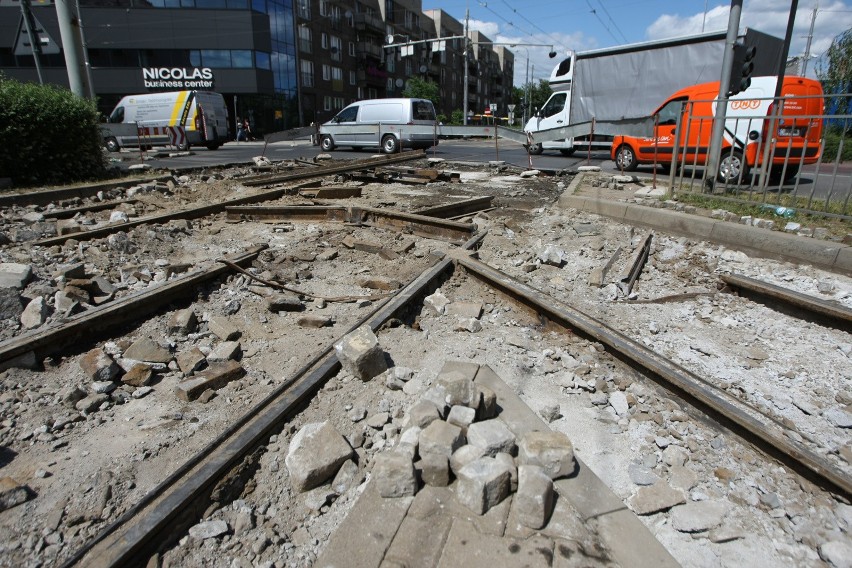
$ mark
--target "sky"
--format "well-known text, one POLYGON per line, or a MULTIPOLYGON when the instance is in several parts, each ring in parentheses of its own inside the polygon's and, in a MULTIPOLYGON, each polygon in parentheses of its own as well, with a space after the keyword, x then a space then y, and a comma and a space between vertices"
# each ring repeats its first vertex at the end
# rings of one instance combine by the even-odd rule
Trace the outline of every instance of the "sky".
MULTIPOLYGON (((466 9, 470 10, 470 29, 479 31, 497 43, 553 45, 558 54, 555 59, 548 59, 549 47, 520 46, 509 49, 515 53, 515 87, 526 83, 528 58, 530 80, 548 79, 551 71, 567 50, 583 51, 693 34, 727 29, 731 0, 422 0, 423 9, 441 9, 463 23, 466 9)), ((816 58, 825 53, 834 37, 852 27, 852 0, 799 0, 791 42, 789 57, 804 55, 814 9, 817 9, 806 76, 815 76, 815 70, 825 62, 816 58)), ((740 33, 747 27, 783 38, 787 27, 792 2, 788 0, 743 0, 740 33)))

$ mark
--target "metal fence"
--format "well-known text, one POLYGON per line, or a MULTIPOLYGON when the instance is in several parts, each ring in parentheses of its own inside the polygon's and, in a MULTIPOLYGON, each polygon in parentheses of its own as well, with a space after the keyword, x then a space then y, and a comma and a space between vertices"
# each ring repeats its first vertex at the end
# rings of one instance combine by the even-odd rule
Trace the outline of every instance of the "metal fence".
POLYGON ((795 211, 823 216, 852 220, 852 163, 843 164, 843 153, 847 135, 852 136, 852 114, 825 114, 825 109, 847 108, 847 96, 797 96, 793 97, 759 97, 729 101, 717 176, 711 180, 705 163, 713 124, 714 101, 690 101, 685 103, 671 134, 672 140, 667 143, 664 124, 655 125, 658 135, 653 138, 654 160, 665 165, 676 164, 669 172, 670 186, 674 192, 709 193, 720 199, 764 206, 780 215, 789 216, 795 211), (802 113, 809 106, 819 108, 818 114, 802 113), (813 99, 819 99, 819 105, 807 104, 813 99))

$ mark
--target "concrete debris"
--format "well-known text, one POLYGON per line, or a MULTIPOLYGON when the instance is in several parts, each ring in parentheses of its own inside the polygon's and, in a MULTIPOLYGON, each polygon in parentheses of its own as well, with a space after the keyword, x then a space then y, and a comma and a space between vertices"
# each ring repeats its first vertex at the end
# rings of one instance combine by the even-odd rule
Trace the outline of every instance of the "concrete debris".
POLYGON ((369 326, 365 325, 346 335, 334 346, 337 357, 345 371, 362 380, 367 381, 387 370, 387 365, 384 352, 378 342, 377 338, 369 326))
POLYGON ((89 350, 80 360, 80 366, 86 376, 94 381, 111 381, 120 373, 121 369, 112 358, 100 348, 89 350))
POLYGON ((467 435, 468 443, 483 448, 487 456, 493 456, 500 452, 513 454, 515 451, 515 444, 516 440, 515 436, 502 420, 496 418, 471 424, 468 429, 467 435))
POLYGON ((0 480, 0 512, 4 511, 13 507, 20 505, 30 499, 34 494, 27 486, 19 483, 10 477, 2 477, 0 480))
POLYGON ((662 481, 651 486, 640 487, 633 496, 626 500, 629 506, 637 515, 646 515, 666 510, 686 502, 685 495, 681 490, 673 488, 666 483, 662 481))
POLYGON ((196 399, 207 389, 217 390, 234 380, 241 378, 245 373, 244 369, 237 361, 227 361, 222 363, 213 363, 206 369, 195 374, 194 377, 180 382, 175 388, 175 393, 180 399, 188 402, 196 399))
POLYGON ((214 520, 212 521, 205 521, 191 527, 190 527, 188 532, 190 537, 197 540, 203 540, 223 536, 229 532, 229 528, 226 522, 222 520, 214 520))
POLYGON ((707 531, 720 525, 727 514, 728 506, 721 502, 713 501, 709 501, 692 502, 672 508, 671 513, 671 519, 672 527, 681 532, 698 532, 707 531))
POLYGON ((429 307, 438 315, 442 315, 445 313, 447 305, 450 303, 449 299, 443 295, 439 287, 434 293, 424 298, 424 304, 429 307))
POLYGON ((499 462, 492 457, 482 457, 468 464, 458 472, 458 481, 456 489, 456 496, 459 502, 478 515, 482 515, 505 499, 509 494, 511 474, 505 463, 499 462))
POLYGON ((32 275, 32 265, 26 264, 5 262, 0 264, 0 288, 13 288, 20 289, 24 288, 29 281, 32 275))
POLYGON ((290 443, 288 453, 285 460, 294 489, 301 492, 317 487, 335 475, 342 464, 351 458, 354 452, 345 439, 329 422, 306 424, 294 436, 290 443))
POLYGON ((414 466, 409 456, 401 452, 385 452, 376 456, 373 467, 372 475, 378 491, 381 496, 387 498, 393 498, 406 497, 415 495, 418 486, 414 466))
POLYGON ((533 431, 523 435, 518 443, 518 464, 535 465, 542 467, 543 471, 553 480, 570 475, 576 470, 573 446, 569 438, 563 433, 551 431, 533 431))
POLYGON ((545 473, 541 467, 533 465, 519 465, 518 470, 517 494, 515 494, 513 503, 520 523, 525 526, 534 529, 541 529, 547 524, 553 510, 554 500, 553 482, 549 475, 545 473))

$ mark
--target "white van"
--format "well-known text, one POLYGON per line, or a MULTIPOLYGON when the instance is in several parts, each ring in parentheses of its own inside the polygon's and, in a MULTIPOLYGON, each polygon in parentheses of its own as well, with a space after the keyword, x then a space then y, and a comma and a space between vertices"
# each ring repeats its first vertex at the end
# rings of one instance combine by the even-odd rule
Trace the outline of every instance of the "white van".
POLYGON ((202 145, 213 151, 230 139, 227 110, 222 94, 206 91, 176 91, 125 96, 119 102, 109 117, 107 125, 103 125, 104 140, 108 150, 117 151, 124 146, 141 146, 168 145, 174 140, 181 151, 193 145, 202 145), (136 125, 138 130, 117 127, 110 129, 111 124, 136 125))
POLYGON ((399 152, 402 148, 425 149, 437 144, 437 127, 436 114, 432 102, 425 99, 399 98, 389 98, 358 101, 346 107, 329 121, 321 125, 319 130, 320 144, 323 151, 330 151, 339 146, 349 146, 354 148, 369 147, 379 147, 387 154, 399 152))

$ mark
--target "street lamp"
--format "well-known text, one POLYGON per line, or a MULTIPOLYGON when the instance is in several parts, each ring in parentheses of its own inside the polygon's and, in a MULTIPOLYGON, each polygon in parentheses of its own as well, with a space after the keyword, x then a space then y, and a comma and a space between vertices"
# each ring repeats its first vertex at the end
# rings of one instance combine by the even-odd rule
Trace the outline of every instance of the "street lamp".
MULTIPOLYGON (((507 45, 512 48, 517 47, 522 47, 526 53, 526 79, 524 89, 523 125, 525 126, 527 121, 527 115, 531 99, 530 72, 530 61, 528 46, 537 47, 549 47, 550 49, 548 57, 552 59, 556 57, 557 53, 553 50, 553 45, 547 44, 533 44, 525 43, 503 44, 495 43, 491 45, 507 45)), ((533 76, 534 74, 534 64, 533 66, 533 76)))

